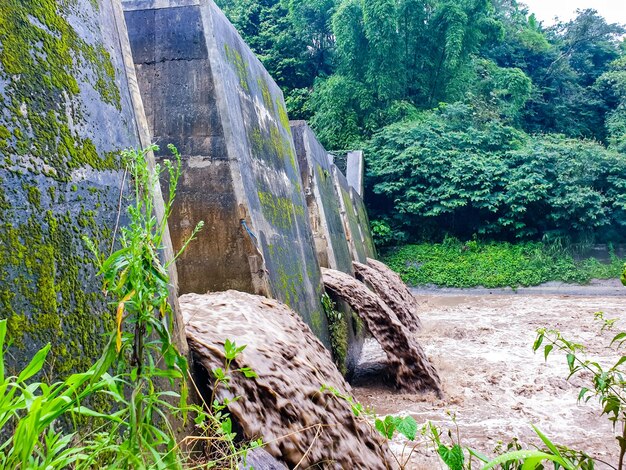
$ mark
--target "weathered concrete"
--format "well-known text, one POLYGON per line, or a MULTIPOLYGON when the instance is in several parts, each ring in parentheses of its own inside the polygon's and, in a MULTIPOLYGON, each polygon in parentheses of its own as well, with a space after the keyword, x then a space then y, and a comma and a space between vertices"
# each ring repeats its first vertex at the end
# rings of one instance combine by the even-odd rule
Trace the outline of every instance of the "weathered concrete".
POLYGON ((363 197, 364 191, 364 175, 365 165, 364 156, 362 151, 352 151, 347 154, 346 177, 349 185, 354 188, 361 197, 363 197))
POLYGON ((353 273, 352 259, 340 213, 340 205, 337 193, 332 178, 332 166, 327 153, 305 121, 291 121, 291 128, 293 136, 301 174, 301 179, 305 195, 314 238, 317 255, 321 266, 341 271, 349 274, 353 273))
MULTIPOLYGON (((351 254, 342 218, 339 198, 332 177, 333 165, 330 156, 319 142, 310 128, 304 121, 291 121, 291 127, 301 173, 301 179, 305 195, 314 238, 317 255, 321 266, 341 271, 354 276, 351 254)), ((359 329, 356 323, 356 315, 347 303, 334 295, 333 297, 337 310, 343 312, 348 325, 348 351, 345 365, 348 375, 351 375, 357 365, 364 341, 365 329, 359 329)))
POLYGON ((366 263, 368 255, 363 239, 362 231, 359 221, 359 215, 354 205, 353 201, 351 188, 348 183, 345 177, 334 164, 332 170, 333 179, 339 199, 343 223, 353 260, 362 263, 366 263))
POLYGON ((200 219, 206 222, 205 230, 178 262, 180 293, 201 293, 231 289, 278 298, 298 312, 328 346, 326 323, 320 301, 323 290, 302 188, 299 169, 282 93, 270 76, 221 12, 211 0, 128 0, 123 2, 141 91, 153 135, 159 142, 177 144, 183 156, 183 174, 171 225, 174 246, 179 247, 200 219))
MULTIPOLYGON (((113 327, 112 310, 102 292, 102 279, 97 276, 92 257, 81 237, 86 235, 107 255, 115 248, 112 240, 126 222, 124 214, 129 202, 128 182, 120 160, 120 149, 148 145, 149 138, 138 92, 121 8, 117 0, 86 0, 47 2, 31 0, 5 0, 0 5, 0 269, 0 317, 8 319, 9 339, 14 345, 7 358, 10 371, 23 366, 41 346, 51 341, 52 349, 45 371, 50 381, 65 376, 70 372, 87 369, 102 352, 103 332, 113 327)), ((174 336, 185 353, 186 343, 179 323, 174 336)), ((154 204, 162 217, 163 205, 159 191, 154 204)), ((176 282, 176 272, 171 270, 172 283, 176 282)), ((165 258, 172 256, 170 245, 165 258)))
POLYGON ((354 188, 350 187, 350 197, 356 213, 359 230, 360 241, 364 248, 367 259, 368 258, 377 259, 377 254, 371 230, 368 214, 363 200, 354 188))

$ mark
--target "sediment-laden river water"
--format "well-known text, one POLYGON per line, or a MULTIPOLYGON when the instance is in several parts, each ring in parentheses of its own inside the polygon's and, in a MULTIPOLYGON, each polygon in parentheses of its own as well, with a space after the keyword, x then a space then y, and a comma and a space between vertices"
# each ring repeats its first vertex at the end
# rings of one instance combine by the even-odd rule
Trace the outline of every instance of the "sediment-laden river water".
MULTIPOLYGON (((622 292, 613 281, 588 288, 550 289, 549 294, 541 289, 526 291, 522 294, 490 291, 460 293, 453 291, 418 293, 419 313, 423 326, 418 336, 421 344, 437 368, 442 379, 445 397, 439 400, 434 394, 403 394, 381 385, 377 373, 384 375, 385 354, 372 339, 366 343, 360 366, 361 375, 356 378, 354 392, 359 402, 374 407, 378 415, 395 414, 412 416, 420 423, 431 421, 445 429, 456 431, 448 413, 455 413, 462 445, 469 446, 489 455, 500 442, 507 443, 516 437, 526 444, 540 444, 530 426, 536 425, 555 442, 585 451, 592 456, 616 465, 618 450, 612 426, 594 398, 586 404, 577 401, 580 388, 589 384, 590 374, 567 381, 568 370, 564 354, 554 352, 546 363, 542 353, 533 354, 532 347, 538 327, 557 328, 568 338, 588 346, 587 355, 605 365, 612 365, 620 355, 608 346, 616 332, 600 331, 600 324, 594 320, 594 312, 603 311, 607 318, 621 318, 615 329, 626 329, 626 287, 622 292)), ((443 468, 430 443, 421 442, 411 458, 407 469, 432 469, 443 468)), ((392 445, 393 452, 409 454, 402 439, 396 439, 392 445)), ((600 463, 597 468, 611 468, 600 463)))

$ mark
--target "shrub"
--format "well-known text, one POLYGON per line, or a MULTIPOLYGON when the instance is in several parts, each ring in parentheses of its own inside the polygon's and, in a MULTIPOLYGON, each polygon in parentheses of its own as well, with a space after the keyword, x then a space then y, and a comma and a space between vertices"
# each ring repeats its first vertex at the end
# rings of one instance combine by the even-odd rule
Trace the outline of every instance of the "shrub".
POLYGON ((484 121, 477 110, 467 105, 457 104, 443 107, 409 123, 394 124, 384 128, 370 140, 367 150, 368 162, 367 187, 374 194, 369 199, 372 218, 389 217, 392 229, 408 231, 414 239, 439 237, 446 232, 466 239, 476 233, 503 239, 537 239, 546 234, 579 237, 592 233, 613 240, 623 237, 619 230, 626 224, 626 160, 622 155, 595 142, 572 139, 559 135, 530 136, 496 120, 484 121))

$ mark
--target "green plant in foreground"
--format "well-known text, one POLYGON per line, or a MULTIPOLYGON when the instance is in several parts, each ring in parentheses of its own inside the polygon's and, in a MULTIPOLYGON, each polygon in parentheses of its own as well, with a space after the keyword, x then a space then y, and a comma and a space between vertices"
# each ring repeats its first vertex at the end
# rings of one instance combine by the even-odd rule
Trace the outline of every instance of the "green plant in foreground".
POLYGON ((500 455, 490 458, 475 450, 461 445, 461 439, 455 415, 448 413, 456 427, 455 436, 450 430, 446 433, 450 444, 445 443, 442 431, 430 421, 420 427, 412 416, 403 417, 390 415, 383 417, 377 417, 374 411, 366 408, 349 395, 343 394, 331 386, 322 386, 321 392, 328 392, 349 404, 355 417, 362 418, 371 430, 378 433, 388 440, 392 440, 398 434, 406 439, 400 458, 391 453, 401 469, 406 469, 412 455, 423 442, 416 441, 418 432, 433 444, 436 451, 443 463, 451 470, 470 470, 475 467, 484 470, 498 469, 505 470, 545 470, 544 462, 553 462, 555 470, 594 470, 594 462, 588 455, 555 444, 536 427, 532 426, 533 430, 545 445, 544 449, 525 449, 515 440, 507 446, 506 452, 500 453, 501 449, 496 449, 500 455), (405 454, 408 446, 410 452, 405 454), (410 441, 415 445, 409 446, 410 441))
MULTIPOLYGON (((555 444, 536 427, 532 426, 535 433, 541 440, 546 447, 542 449, 524 449, 516 439, 507 445, 506 452, 502 453, 494 458, 490 458, 472 448, 461 446, 458 427, 455 440, 451 431, 446 432, 452 445, 443 443, 442 433, 433 423, 428 423, 422 429, 423 434, 429 437, 433 443, 441 459, 450 470, 470 470, 477 467, 483 470, 499 469, 504 470, 545 470, 545 462, 551 462, 556 470, 560 469, 567 470, 594 470, 594 461, 585 454, 555 444), (474 468, 474 457, 478 466, 474 468)), ((453 421, 456 425, 456 417, 452 416, 453 421)), ((496 450, 497 454, 501 451, 500 446, 496 450)))
POLYGON ((119 410, 115 415, 111 437, 100 444, 108 452, 115 447, 115 466, 129 468, 143 468, 150 465, 171 468, 182 465, 177 457, 175 431, 172 427, 172 418, 185 421, 187 409, 187 360, 177 350, 170 333, 173 329, 173 315, 168 299, 170 294, 167 268, 182 252, 202 227, 202 223, 198 224, 175 258, 163 264, 160 258, 180 174, 180 155, 174 146, 168 146, 176 160, 176 165, 166 160, 163 168, 158 164, 152 172, 146 162, 146 155, 159 148, 153 145, 143 150, 128 150, 121 153, 133 181, 134 203, 128 208, 129 224, 121 229, 121 248, 106 259, 97 251, 94 244, 85 240, 95 255, 104 283, 105 291, 114 298, 117 306, 115 342, 108 347, 116 349, 117 373, 114 386, 107 393, 114 399, 119 410), (165 202, 164 216, 160 221, 156 216, 154 204, 156 191, 162 171, 167 171, 169 178, 169 197, 165 202), (118 435, 122 436, 121 443, 116 441, 118 435), (163 390, 168 382, 170 390, 163 390), (171 404, 178 399, 178 405, 171 404))
MULTIPOLYGON (((418 427, 417 423, 414 418, 410 416, 402 417, 388 415, 382 419, 378 417, 372 409, 366 408, 360 403, 355 400, 352 396, 342 393, 335 388, 323 384, 319 392, 323 393, 328 392, 339 399, 349 404, 355 417, 360 418, 369 427, 371 431, 381 435, 389 440, 393 439, 397 434, 404 436, 410 442, 415 440, 417 435, 418 427), (370 424, 373 420, 374 425, 370 424)), ((405 456, 406 449, 408 445, 408 441, 404 447, 399 459, 393 452, 392 455, 400 468, 404 469, 418 446, 414 446, 410 449, 409 454, 405 456)))
POLYGON ((50 385, 38 382, 27 382, 41 371, 50 350, 50 344, 38 351, 28 365, 16 376, 6 376, 4 367, 5 341, 7 330, 7 320, 0 320, 0 430, 2 435, 13 434, 0 444, 0 468, 9 469, 60 469, 79 464, 87 458, 88 446, 71 446, 75 433, 63 434, 54 429, 55 421, 66 414, 98 415, 84 405, 85 400, 91 395, 105 388, 106 383, 101 378, 111 379, 105 372, 112 362, 112 355, 105 355, 86 372, 70 376, 67 380, 50 385))
POLYGON ((215 379, 212 388, 212 394, 210 402, 213 418, 219 421, 221 432, 230 440, 234 439, 235 435, 232 431, 232 421, 229 414, 225 412, 229 404, 239 399, 240 397, 225 399, 221 402, 216 399, 216 393, 220 387, 224 387, 228 390, 231 378, 230 373, 241 373, 247 378, 255 378, 259 376, 251 368, 245 367, 236 369, 232 369, 232 363, 245 349, 246 345, 238 347, 233 341, 226 339, 224 347, 225 359, 225 363, 223 368, 216 368, 211 371, 215 379))
MULTIPOLYGON (((537 337, 533 345, 533 350, 538 351, 543 345, 543 351, 546 361, 553 350, 564 352, 570 373, 568 378, 585 373, 591 375, 591 382, 586 386, 581 388, 578 399, 586 402, 595 397, 600 403, 602 407, 602 414, 606 414, 613 425, 619 432, 617 439, 620 451, 617 466, 619 470, 623 470, 626 453, 626 385, 624 364, 626 363, 626 355, 620 352, 620 357, 613 365, 607 368, 596 361, 581 358, 580 354, 584 353, 585 347, 581 344, 568 340, 558 330, 541 328, 537 332, 537 337)), ((601 331, 614 329, 617 319, 606 319, 602 312, 597 312, 595 318, 602 323, 601 331)), ((619 352, 626 341, 626 332, 622 331, 614 335, 610 345, 619 352)))
POLYGON ((230 389, 231 374, 236 373, 242 374, 247 378, 256 378, 257 374, 251 369, 247 367, 232 369, 232 362, 245 350, 246 346, 238 346, 227 338, 224 345, 224 366, 211 370, 214 380, 210 399, 205 403, 203 408, 197 410, 195 423, 199 431, 199 435, 186 438, 185 443, 193 445, 198 442, 203 442, 202 456, 208 459, 208 464, 203 465, 206 469, 215 467, 239 469, 242 464, 247 469, 247 456, 249 451, 255 448, 263 446, 262 438, 245 444, 236 443, 237 435, 233 430, 233 422, 227 410, 229 404, 240 399, 240 397, 228 398, 219 401, 216 397, 219 387, 230 389))
MULTIPOLYGON (((198 407, 187 404, 187 361, 176 349, 171 335, 173 316, 168 300, 169 292, 168 264, 162 264, 160 256, 180 172, 180 156, 174 147, 170 146, 177 163, 164 162, 164 170, 157 165, 154 172, 149 170, 145 155, 157 147, 153 146, 141 151, 126 150, 122 155, 133 180, 135 203, 129 209, 129 224, 121 230, 121 249, 104 258, 89 239, 84 240, 95 255, 106 290, 116 308, 116 326, 100 359, 86 372, 72 375, 64 381, 51 385, 27 381, 40 373, 50 349, 50 344, 37 353, 26 368, 16 377, 5 377, 3 357, 0 357, 0 436, 10 436, 0 443, 0 468, 14 468, 50 470, 69 468, 84 469, 101 468, 116 469, 174 469, 198 465, 192 459, 193 444, 200 441, 222 444, 222 453, 213 461, 203 460, 202 468, 238 468, 248 448, 262 445, 258 440, 249 446, 235 446, 231 420, 220 405, 198 407), (160 221, 155 215, 153 200, 162 170, 168 172, 170 187, 164 218, 160 221), (184 421, 191 411, 202 435, 186 438, 177 443, 175 426, 184 421), (78 429, 75 417, 91 420, 80 428, 88 431, 65 433, 57 431, 57 419, 70 417, 69 424, 78 429), (111 413, 98 412, 87 405, 97 396, 113 408, 111 413), (183 448, 182 444, 192 444, 191 452, 183 448)), ((231 362, 244 349, 227 340, 225 347, 225 367, 216 372, 216 386, 227 385, 231 362)), ((7 323, 4 319, 0 324, 0 349, 3 354, 7 323)), ((181 253, 202 227, 200 223, 177 256, 181 253)), ((256 376, 248 368, 234 370, 250 377, 256 376)))

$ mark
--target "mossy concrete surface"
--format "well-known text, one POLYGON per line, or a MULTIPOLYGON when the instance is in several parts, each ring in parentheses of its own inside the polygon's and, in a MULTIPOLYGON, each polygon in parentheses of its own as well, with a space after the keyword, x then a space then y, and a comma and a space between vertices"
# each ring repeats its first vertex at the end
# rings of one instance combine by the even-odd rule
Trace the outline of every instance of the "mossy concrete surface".
POLYGON ((332 165, 327 152, 319 142, 310 127, 303 121, 291 121, 291 127, 301 173, 301 179, 304 190, 318 257, 321 266, 341 271, 353 275, 352 259, 341 215, 339 197, 334 184, 332 174, 332 165))
POLYGON ((354 209, 356 213, 357 221, 359 228, 360 241, 363 246, 367 258, 377 259, 377 254, 371 231, 370 223, 366 208, 363 199, 354 187, 350 187, 350 198, 354 209))
POLYGON ((140 86, 148 120, 156 141, 178 144, 184 160, 184 169, 174 217, 170 226, 175 247, 179 247, 198 221, 205 220, 205 229, 177 263, 181 293, 234 289, 275 298, 287 304, 300 314, 324 343, 329 345, 326 321, 321 304, 323 289, 302 187, 299 168, 282 93, 265 69, 212 0, 124 0, 123 4, 140 86))
POLYGON ((110 252, 116 227, 125 223, 124 214, 127 202, 119 150, 140 145, 137 122, 125 69, 122 44, 127 40, 119 36, 114 0, 3 0, 0 4, 0 207, 0 318, 7 318, 12 346, 7 358, 12 371, 24 366, 36 351, 48 342, 52 342, 52 351, 45 372, 51 380, 88 368, 101 353, 104 341, 103 333, 112 327, 112 310, 101 289, 102 283, 96 272, 92 257, 80 237, 89 236, 105 254, 110 252))
MULTIPOLYGON (((327 152, 319 142, 310 127, 303 121, 291 121, 291 127, 301 172, 301 176, 314 238, 316 252, 321 266, 341 271, 347 274, 353 275, 352 256, 342 214, 342 207, 333 176, 334 167, 327 152)), ((347 334, 341 339, 347 343, 343 347, 347 353, 344 366, 349 377, 357 365, 366 334, 363 328, 359 329, 354 319, 356 315, 346 302, 335 296, 331 299, 335 302, 337 310, 343 313, 342 321, 347 322, 347 334)), ((353 218, 353 224, 356 230, 356 218, 353 218)))
POLYGON ((337 167, 333 165, 332 170, 332 175, 334 184, 339 197, 341 214, 351 254, 353 260, 361 263, 365 263, 368 255, 364 241, 363 230, 359 221, 359 216, 352 199, 351 190, 346 178, 337 167))

